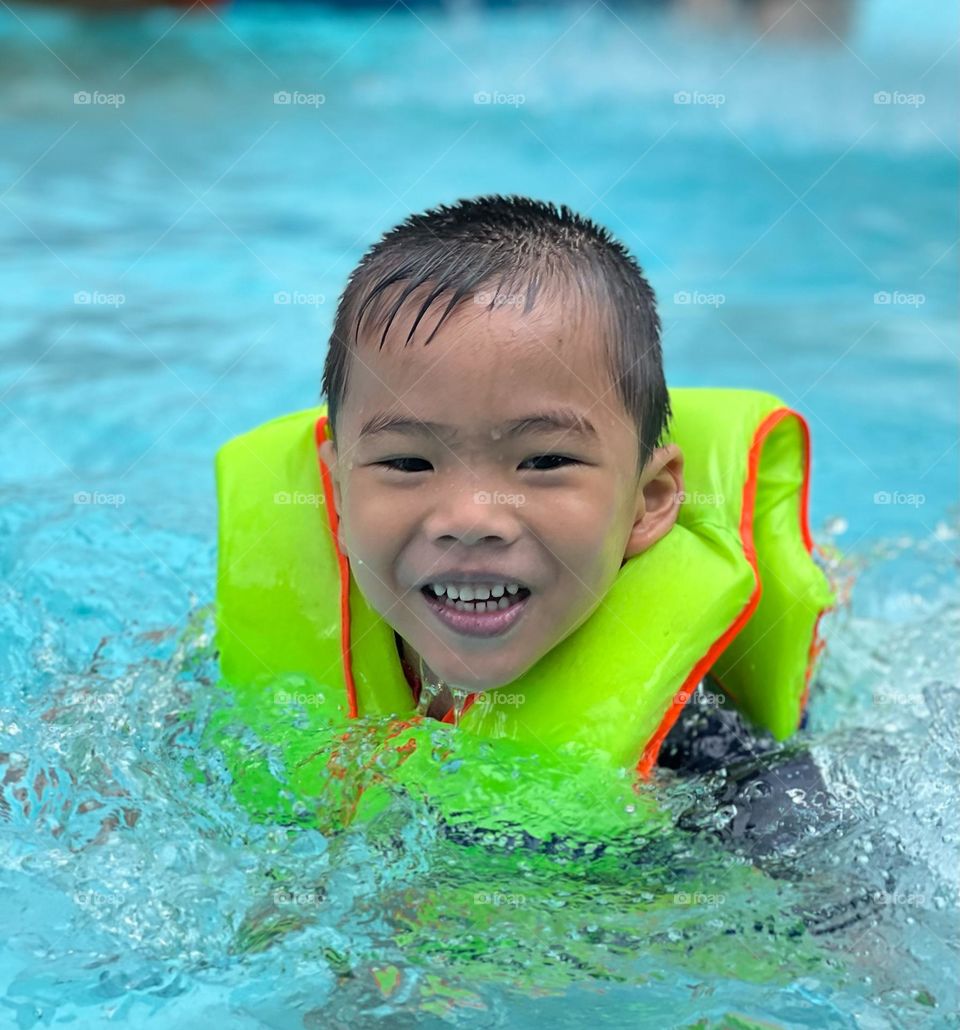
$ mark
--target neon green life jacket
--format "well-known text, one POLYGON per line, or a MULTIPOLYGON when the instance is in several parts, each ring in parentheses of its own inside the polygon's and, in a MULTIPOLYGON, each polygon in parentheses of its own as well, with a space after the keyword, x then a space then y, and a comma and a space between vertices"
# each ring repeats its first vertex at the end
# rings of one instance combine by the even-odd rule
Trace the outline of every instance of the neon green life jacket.
MULTIPOLYGON (((749 720, 783 740, 795 731, 805 704, 812 665, 818 652, 817 622, 833 599, 825 577, 813 560, 808 524, 809 434, 803 418, 772 395, 743 390, 679 389, 670 392, 674 416, 670 438, 684 453, 686 492, 676 525, 654 546, 624 563, 605 600, 585 622, 513 683, 468 699, 458 730, 483 745, 589 758, 593 768, 650 774, 662 742, 692 691, 708 671, 749 720)), ((402 763, 416 747, 416 734, 437 729, 437 721, 420 718, 400 661, 393 629, 363 598, 336 543, 331 473, 318 458, 318 443, 331 436, 324 406, 280 417, 229 441, 216 454, 219 522, 217 637, 223 682, 236 694, 237 714, 280 742, 293 792, 318 797, 339 774, 331 755, 337 734, 356 720, 393 720, 402 763), (295 720, 277 703, 277 696, 302 700, 295 720)), ((266 771, 253 772, 237 740, 223 746, 236 779, 252 804, 263 806, 271 789, 266 771)))

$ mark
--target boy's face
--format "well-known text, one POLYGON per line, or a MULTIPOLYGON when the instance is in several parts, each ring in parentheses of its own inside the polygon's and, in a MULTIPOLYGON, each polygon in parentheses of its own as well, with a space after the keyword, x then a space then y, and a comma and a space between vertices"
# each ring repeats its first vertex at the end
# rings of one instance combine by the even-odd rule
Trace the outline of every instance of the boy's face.
POLYGON ((446 304, 441 297, 422 320, 410 345, 402 346, 419 306, 408 303, 396 318, 382 350, 377 349, 381 330, 363 337, 351 358, 347 393, 338 416, 337 441, 321 445, 321 456, 332 471, 340 523, 339 542, 362 594, 441 680, 472 692, 510 684, 587 619, 604 598, 624 560, 649 547, 674 525, 682 486, 682 457, 675 446, 659 449, 637 479, 637 429, 625 411, 607 368, 605 348, 596 317, 571 315, 561 304, 541 303, 526 315, 517 306, 483 307, 466 302, 449 316, 427 347, 422 346, 446 304), (514 428, 511 423, 560 410, 580 416, 581 429, 558 427, 542 421, 514 428), (448 589, 439 597, 430 584, 492 592, 481 612, 448 589), (379 415, 432 423, 433 428, 401 427, 379 432, 363 429, 379 415))

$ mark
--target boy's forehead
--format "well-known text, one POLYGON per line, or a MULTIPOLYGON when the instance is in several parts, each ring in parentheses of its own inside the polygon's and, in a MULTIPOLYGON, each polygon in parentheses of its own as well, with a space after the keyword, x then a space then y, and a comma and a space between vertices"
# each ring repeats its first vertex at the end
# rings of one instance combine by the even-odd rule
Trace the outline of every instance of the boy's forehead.
POLYGON ((489 309, 489 295, 482 305, 466 300, 442 322, 429 344, 424 346, 446 305, 441 297, 420 321, 411 342, 404 344, 420 305, 406 305, 395 318, 381 349, 382 326, 363 333, 351 358, 347 395, 343 408, 344 421, 358 424, 383 410, 414 411, 419 417, 443 409, 468 415, 487 410, 493 417, 506 410, 545 402, 595 410, 617 405, 605 336, 598 317, 580 306, 541 302, 525 313, 521 304, 504 303, 489 309))

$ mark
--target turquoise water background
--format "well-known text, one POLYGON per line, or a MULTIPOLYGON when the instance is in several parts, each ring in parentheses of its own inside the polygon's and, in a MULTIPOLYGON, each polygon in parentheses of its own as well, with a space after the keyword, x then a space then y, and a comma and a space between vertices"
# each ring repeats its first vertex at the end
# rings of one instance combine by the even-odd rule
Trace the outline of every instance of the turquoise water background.
MULTIPOLYGON (((240 5, 212 15, 165 12, 101 19, 20 6, 0 9, 0 246, 3 250, 0 379, 3 616, 0 632, 0 752, 7 769, 2 815, 0 1018, 13 1026, 104 1025, 361 1026, 389 1015, 396 1025, 637 1025, 718 1025, 732 1011, 784 1026, 957 1026, 957 910, 956 741, 957 257, 957 17, 938 4, 865 3, 844 39, 787 40, 742 26, 709 33, 671 15, 600 4, 528 10, 336 13, 322 8, 240 5), (539 908, 538 941, 579 941, 575 959, 541 955, 528 927, 513 927, 530 968, 495 948, 515 911, 484 909, 475 934, 493 956, 482 969, 427 949, 428 921, 401 948, 396 912, 427 879, 457 886, 451 858, 422 812, 344 842, 249 825, 214 777, 201 789, 182 772, 186 755, 196 759, 196 724, 180 732, 180 712, 215 705, 209 611, 214 589, 216 516, 211 457, 220 443, 268 418, 315 403, 335 298, 363 249, 411 210, 486 192, 523 193, 566 203, 606 224, 639 257, 659 296, 670 383, 772 390, 808 416, 814 440, 812 524, 820 541, 845 553, 833 569, 844 585, 805 738, 846 793, 842 818, 784 859, 764 887, 729 886, 698 932, 637 915, 642 890, 669 892, 671 862, 687 863, 710 883, 743 873, 681 833, 643 869, 644 887, 621 871, 598 884, 587 866, 563 870, 572 905, 539 908), (839 936, 828 963, 791 968, 784 941, 749 940, 751 919, 793 920, 816 904, 847 912, 861 891, 883 891, 888 900, 839 936), (293 924, 262 950, 250 945, 251 910, 276 872, 329 886, 308 927, 293 924), (712 918, 744 930, 745 954, 781 971, 760 983, 706 961, 712 918), (385 968, 403 968, 401 989, 376 987, 385 968), (625 912, 623 923, 600 933, 610 909, 625 912)), ((720 818, 691 787, 665 783, 669 803, 720 818)), ((515 867, 492 893, 518 897, 515 867)))

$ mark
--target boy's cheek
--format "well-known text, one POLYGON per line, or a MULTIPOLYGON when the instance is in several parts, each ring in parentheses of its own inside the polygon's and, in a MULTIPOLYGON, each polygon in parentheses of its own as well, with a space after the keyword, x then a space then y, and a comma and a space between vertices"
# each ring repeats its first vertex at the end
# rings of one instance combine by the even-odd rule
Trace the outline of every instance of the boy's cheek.
POLYGON ((393 603, 392 589, 393 575, 392 570, 396 563, 396 554, 389 539, 384 532, 383 515, 365 518, 349 512, 340 524, 341 549, 350 562, 351 573, 362 593, 369 603, 378 610, 393 603))

